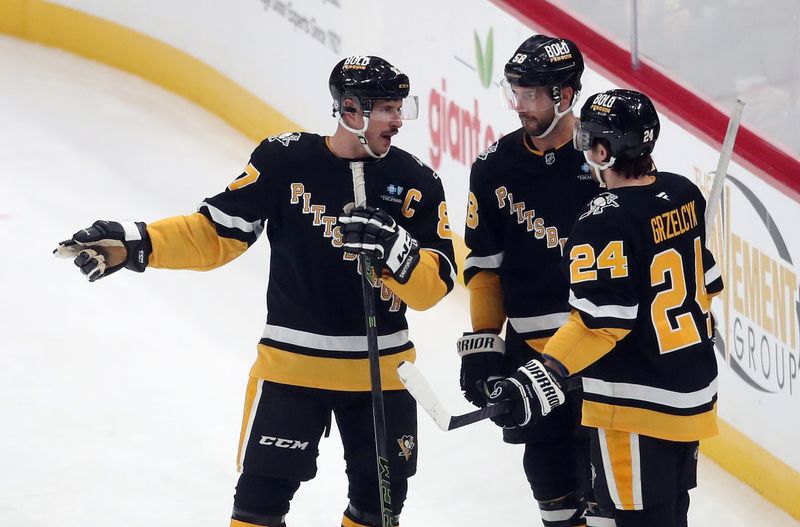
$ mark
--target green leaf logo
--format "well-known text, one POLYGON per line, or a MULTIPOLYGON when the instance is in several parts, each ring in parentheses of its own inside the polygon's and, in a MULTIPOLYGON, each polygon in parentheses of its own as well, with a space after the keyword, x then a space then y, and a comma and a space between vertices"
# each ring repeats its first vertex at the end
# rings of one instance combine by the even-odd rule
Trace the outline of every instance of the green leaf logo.
POLYGON ((474 35, 477 70, 480 81, 483 87, 487 88, 492 84, 493 62, 493 28, 490 28, 486 39, 485 49, 482 45, 479 37, 476 31, 473 31, 474 35))

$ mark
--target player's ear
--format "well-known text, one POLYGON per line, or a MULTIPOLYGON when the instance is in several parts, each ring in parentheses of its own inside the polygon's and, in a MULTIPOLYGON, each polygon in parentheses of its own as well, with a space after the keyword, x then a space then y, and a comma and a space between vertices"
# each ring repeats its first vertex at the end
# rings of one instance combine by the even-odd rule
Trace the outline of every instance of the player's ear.
POLYGON ((602 142, 598 141, 597 145, 598 151, 602 159, 601 163, 605 163, 609 161, 611 157, 611 152, 602 142))
POLYGON ((348 97, 343 99, 342 116, 348 126, 356 127, 357 122, 361 122, 360 115, 360 105, 357 99, 348 97))
POLYGON ((574 89, 570 86, 562 86, 561 89, 561 100, 559 106, 559 111, 563 111, 570 107, 571 103, 572 104, 575 93, 574 89))

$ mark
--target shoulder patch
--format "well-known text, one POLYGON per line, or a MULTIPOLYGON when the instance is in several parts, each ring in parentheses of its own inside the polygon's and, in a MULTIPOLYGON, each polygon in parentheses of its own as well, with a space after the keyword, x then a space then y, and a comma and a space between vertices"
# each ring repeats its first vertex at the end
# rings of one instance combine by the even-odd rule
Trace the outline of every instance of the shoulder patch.
POLYGON ((618 196, 609 192, 605 192, 592 199, 589 203, 589 209, 580 216, 578 220, 582 220, 587 217, 602 214, 605 209, 611 207, 617 208, 620 206, 617 202, 618 196))
POLYGON ((498 145, 499 141, 500 140, 496 141, 479 154, 478 154, 477 158, 482 160, 486 160, 489 155, 495 152, 496 152, 498 145))
POLYGON ((271 143, 277 141, 281 143, 284 147, 288 147, 291 142, 299 141, 301 134, 300 132, 287 132, 282 134, 274 136, 268 137, 268 141, 271 143))
POLYGON ((419 166, 428 170, 435 180, 438 180, 439 178, 438 174, 428 165, 420 160, 417 156, 408 152, 406 152, 419 166))

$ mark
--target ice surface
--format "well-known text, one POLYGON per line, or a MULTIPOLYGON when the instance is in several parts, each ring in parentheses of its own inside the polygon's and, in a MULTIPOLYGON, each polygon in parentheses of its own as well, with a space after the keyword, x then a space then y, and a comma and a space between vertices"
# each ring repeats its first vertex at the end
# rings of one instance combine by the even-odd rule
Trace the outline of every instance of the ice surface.
MULTIPOLYGON (((235 460, 247 374, 263 326, 268 247, 262 240, 232 264, 211 273, 148 270, 143 276, 125 271, 90 285, 70 262, 50 256, 56 243, 97 219, 151 220, 193 211, 198 202, 224 188, 242 170, 254 145, 215 117, 184 100, 132 76, 65 53, 0 36, 0 345, 0 525, 12 527, 227 526, 236 479, 235 460)), ((539 526, 538 514, 521 470, 521 447, 501 444, 499 431, 489 421, 444 434, 421 413, 419 474, 412 480, 403 526, 539 526)), ((419 351, 419 365, 451 411, 470 410, 458 391, 458 360, 453 343, 468 323, 467 291, 459 288, 430 312, 410 314, 412 337, 419 351)), ((707 459, 701 459, 699 488, 692 493, 691 525, 699 526, 799 525, 707 459)), ((322 443, 318 477, 300 488, 288 518, 290 526, 337 525, 347 500, 341 448, 336 433, 322 443)))

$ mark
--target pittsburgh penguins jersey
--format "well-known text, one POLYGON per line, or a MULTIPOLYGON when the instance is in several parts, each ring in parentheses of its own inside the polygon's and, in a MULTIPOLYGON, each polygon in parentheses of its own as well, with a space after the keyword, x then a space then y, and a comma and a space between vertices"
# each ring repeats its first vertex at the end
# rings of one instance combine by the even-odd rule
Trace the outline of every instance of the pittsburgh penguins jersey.
MULTIPOLYGON (((342 233, 336 219, 346 204, 354 202, 352 175, 348 160, 335 156, 324 137, 305 133, 289 133, 264 140, 254 151, 243 173, 219 194, 203 200, 196 214, 165 219, 147 226, 153 245, 151 267, 212 269, 242 254, 265 231, 271 247, 267 302, 267 319, 258 348, 258 357, 250 375, 279 383, 335 390, 353 391, 370 390, 361 275, 356 256, 342 251, 342 233)), ((402 389, 395 367, 401 360, 413 360, 415 355, 405 316, 407 304, 416 310, 431 307, 452 289, 456 270, 443 188, 436 173, 413 156, 393 146, 383 159, 364 161, 367 204, 385 210, 419 242, 421 259, 407 283, 399 284, 386 270, 381 277, 371 277, 376 300, 378 337, 384 389, 402 389)))
POLYGON ((582 211, 567 244, 564 268, 571 280, 569 303, 575 311, 568 324, 549 341, 544 353, 562 363, 571 375, 581 371, 584 394, 583 425, 632 432, 674 441, 693 441, 716 434, 717 366, 713 350, 713 318, 710 313, 711 297, 722 290, 722 277, 712 255, 705 247, 705 200, 696 186, 683 176, 659 171, 650 185, 627 186, 599 194, 582 211))
POLYGON ((551 336, 566 319, 569 313, 567 280, 558 270, 564 245, 580 208, 599 191, 582 153, 575 150, 569 142, 546 152, 536 151, 522 128, 504 137, 480 154, 472 166, 465 239, 469 252, 465 265, 464 278, 471 292, 473 330, 500 329, 505 318, 524 339, 539 339, 551 336), (492 300, 490 291, 498 276, 502 302, 492 300), (480 313, 488 309, 494 313, 480 313))

